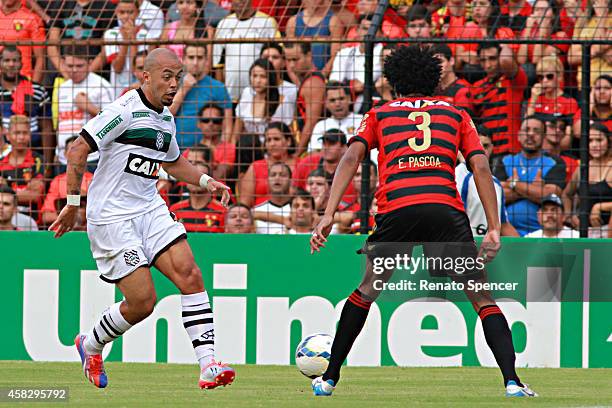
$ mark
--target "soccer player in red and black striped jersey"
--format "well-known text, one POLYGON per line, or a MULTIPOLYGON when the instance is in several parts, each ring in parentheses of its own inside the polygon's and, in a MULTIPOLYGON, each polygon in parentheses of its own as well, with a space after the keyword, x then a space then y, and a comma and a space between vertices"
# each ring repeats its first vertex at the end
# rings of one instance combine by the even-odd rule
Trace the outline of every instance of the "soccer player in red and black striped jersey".
MULTIPOLYGON (((440 63, 431 50, 412 46, 399 48, 385 60, 384 74, 400 98, 370 110, 364 117, 336 171, 327 207, 310 240, 311 254, 323 248, 333 224, 334 214, 344 192, 351 181, 360 163, 370 149, 379 148, 379 186, 376 192, 378 207, 375 231, 368 238, 361 252, 367 255, 366 272, 362 283, 349 297, 343 308, 332 348, 329 366, 323 376, 315 379, 312 384, 315 395, 331 395, 340 377, 341 367, 366 320, 371 304, 381 292, 375 282, 386 282, 391 276, 392 270, 374 273, 373 262, 375 257, 396 255, 385 250, 385 244, 393 243, 397 246, 409 247, 415 243, 424 243, 426 253, 431 243, 450 243, 437 255, 458 257, 453 248, 459 242, 462 254, 486 262, 493 259, 500 247, 500 220, 498 216, 496 195, 489 164, 472 121, 466 112, 448 103, 431 97, 438 85, 441 73, 440 63), (473 170, 475 183, 484 208, 489 228, 478 253, 467 216, 455 183, 454 168, 460 151, 473 170)), ((510 329, 504 316, 489 293, 466 290, 466 294, 479 314, 487 343, 491 349, 502 372, 507 396, 536 396, 534 392, 522 384, 515 371, 515 353, 510 329)), ((483 269, 470 275, 477 282, 486 282, 483 269)), ((446 275, 460 281, 460 276, 452 271, 446 275)))

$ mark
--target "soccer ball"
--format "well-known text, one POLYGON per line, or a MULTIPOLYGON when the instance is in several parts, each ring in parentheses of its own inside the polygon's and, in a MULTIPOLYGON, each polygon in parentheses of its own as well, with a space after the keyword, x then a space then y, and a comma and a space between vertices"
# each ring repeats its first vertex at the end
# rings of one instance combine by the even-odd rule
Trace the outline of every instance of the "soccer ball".
POLYGON ((322 375, 328 367, 333 340, 332 336, 325 334, 316 334, 305 337, 299 344, 296 350, 296 364, 301 373, 306 376, 313 379, 322 375))

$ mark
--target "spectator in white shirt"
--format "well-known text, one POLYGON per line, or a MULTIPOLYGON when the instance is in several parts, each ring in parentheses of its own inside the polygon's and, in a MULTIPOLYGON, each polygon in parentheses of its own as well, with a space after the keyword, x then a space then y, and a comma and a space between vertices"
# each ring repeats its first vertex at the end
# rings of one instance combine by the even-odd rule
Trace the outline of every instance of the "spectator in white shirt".
POLYGON ((279 234, 286 233, 286 228, 284 224, 273 222, 269 219, 269 215, 272 214, 282 217, 289 217, 291 210, 291 197, 290 193, 292 172, 290 167, 286 164, 278 161, 270 166, 268 176, 268 183, 270 194, 270 199, 254 207, 253 209, 255 216, 256 233, 263 234, 279 234), (263 217, 259 217, 257 213, 262 213, 263 217))
POLYGON ((136 26, 142 25, 147 32, 146 39, 156 39, 160 37, 164 26, 164 14, 162 10, 148 0, 138 0, 139 6, 139 13, 135 22, 136 26))
POLYGON ((537 213, 538 221, 543 228, 524 235, 528 238, 575 238, 579 237, 579 232, 563 225, 564 223, 564 213, 562 200, 555 194, 551 194, 543 198, 541 206, 537 213))
POLYGON ((214 36, 216 41, 213 47, 213 65, 217 72, 217 79, 226 84, 231 98, 234 102, 238 101, 244 88, 249 85, 249 69, 254 61, 259 57, 262 44, 245 42, 223 43, 222 40, 229 39, 271 39, 280 37, 275 19, 254 9, 250 0, 232 0, 232 9, 233 13, 222 19, 216 28, 214 36))
MULTIPOLYGON (((355 100, 354 111, 359 112, 363 104, 363 98, 362 94, 364 90, 365 76, 365 43, 362 41, 367 33, 372 21, 373 15, 364 15, 360 17, 356 40, 360 41, 359 45, 343 48, 336 54, 329 80, 332 81, 349 82, 351 94, 355 100)), ((383 44, 377 44, 374 48, 373 71, 373 81, 376 82, 382 73, 380 53, 381 55, 383 44)))
POLYGON ((115 9, 115 15, 120 24, 116 27, 105 31, 104 36, 105 42, 114 42, 116 43, 104 45, 104 51, 107 62, 111 64, 111 72, 110 81, 115 93, 115 97, 119 97, 125 88, 129 87, 132 82, 132 64, 134 56, 139 52, 146 51, 146 46, 143 44, 117 44, 116 41, 143 41, 147 39, 147 29, 142 25, 136 24, 138 9, 137 0, 120 0, 115 9))
MULTIPOLYGON (((114 90, 109 82, 100 76, 89 71, 89 50, 82 46, 70 45, 63 48, 62 52, 63 58, 63 64, 70 78, 61 84, 58 91, 58 122, 56 155, 59 162, 65 166, 67 162, 64 153, 66 140, 80 133, 82 128, 90 119, 98 114, 104 106, 110 103, 115 99, 114 90)), ((99 156, 99 152, 88 155, 88 162, 96 162, 99 156)))
POLYGON ((299 189, 291 201, 291 207, 290 220, 292 228, 287 230, 287 234, 311 234, 314 228, 315 204, 314 198, 307 192, 299 189))
POLYGON ((295 107, 296 93, 282 94, 287 89, 279 88, 277 73, 269 59, 260 58, 253 63, 249 71, 250 85, 243 90, 239 103, 236 109, 236 119, 233 131, 233 140, 238 140, 243 133, 258 135, 263 143, 263 135, 267 126, 271 122, 283 122, 289 126, 293 120, 295 107))
POLYGON ((309 152, 322 149, 322 142, 320 138, 329 130, 334 129, 340 129, 349 139, 353 136, 355 131, 359 126, 363 116, 350 111, 350 92, 347 86, 337 81, 330 81, 326 84, 325 95, 325 107, 332 116, 320 121, 315 125, 309 145, 309 152))

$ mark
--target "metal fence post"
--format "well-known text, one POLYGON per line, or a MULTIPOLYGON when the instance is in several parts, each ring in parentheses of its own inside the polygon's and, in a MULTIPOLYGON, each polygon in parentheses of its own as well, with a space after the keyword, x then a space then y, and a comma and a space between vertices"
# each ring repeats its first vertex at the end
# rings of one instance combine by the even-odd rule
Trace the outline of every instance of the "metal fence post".
POLYGON ((579 207, 579 230, 581 238, 588 238, 589 217, 589 213, 586 209, 586 204, 588 200, 589 168, 589 143, 590 121, 590 108, 589 104, 590 86, 590 79, 591 43, 585 43, 581 44, 582 58, 581 93, 581 123, 580 148, 580 162, 579 207))
MULTIPOLYGON (((389 0, 381 0, 378 5, 367 34, 364 39, 365 45, 365 71, 363 100, 364 112, 370 110, 372 106, 372 98, 374 85, 373 76, 373 69, 374 49, 377 32, 382 23, 383 16, 388 6, 389 0)), ((367 234, 369 230, 369 220, 370 198, 371 194, 370 189, 370 179, 371 175, 370 166, 370 153, 368 152, 361 163, 362 169, 361 189, 360 198, 360 234, 367 234)))

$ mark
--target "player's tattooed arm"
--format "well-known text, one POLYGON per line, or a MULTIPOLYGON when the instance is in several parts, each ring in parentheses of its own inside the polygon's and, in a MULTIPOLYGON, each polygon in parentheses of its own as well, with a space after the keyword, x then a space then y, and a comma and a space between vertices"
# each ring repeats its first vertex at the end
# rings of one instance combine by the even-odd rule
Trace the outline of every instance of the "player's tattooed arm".
POLYGON ((87 157, 91 150, 87 142, 86 142, 81 135, 70 147, 69 151, 67 153, 68 166, 67 167, 67 194, 74 195, 80 195, 82 179, 86 169, 87 161, 87 157))
MULTIPOLYGON (((76 141, 72 143, 66 155, 68 163, 67 170, 67 195, 80 195, 80 189, 87 162, 87 157, 91 150, 89 144, 84 140, 82 136, 79 136, 76 141)), ((58 238, 67 232, 72 230, 76 222, 78 214, 78 206, 73 204, 64 206, 57 219, 50 225, 49 230, 55 232, 54 237, 58 238)))

